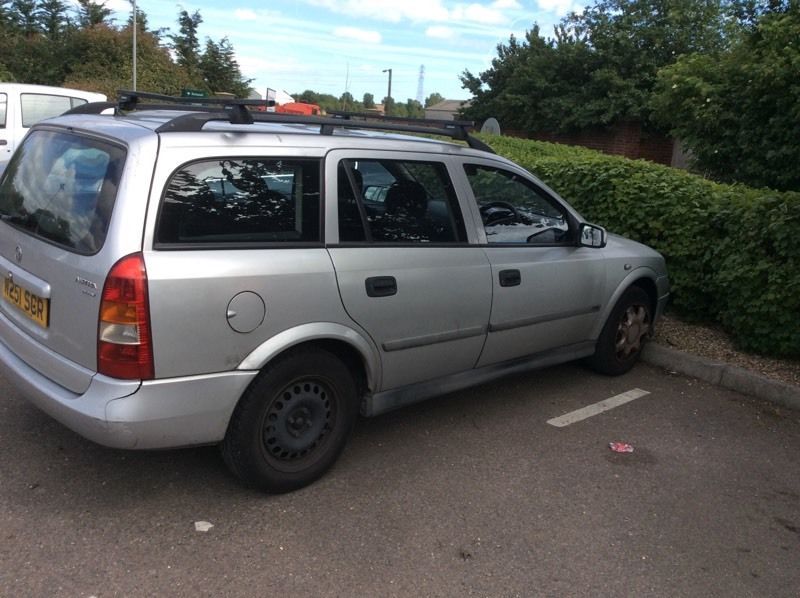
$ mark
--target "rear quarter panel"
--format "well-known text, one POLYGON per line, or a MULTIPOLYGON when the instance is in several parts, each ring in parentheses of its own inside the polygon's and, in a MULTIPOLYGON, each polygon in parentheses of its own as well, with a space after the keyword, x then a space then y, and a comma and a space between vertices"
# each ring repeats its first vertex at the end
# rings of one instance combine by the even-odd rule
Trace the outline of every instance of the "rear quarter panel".
POLYGON ((298 248, 276 246, 253 249, 153 249, 158 210, 166 184, 174 171, 187 162, 214 157, 308 157, 323 159, 324 149, 283 147, 277 136, 203 132, 201 149, 193 135, 163 135, 160 156, 154 179, 144 241, 146 266, 148 275, 156 377, 161 378, 233 370, 256 349, 280 333, 311 322, 332 322, 352 326, 341 304, 334 269, 324 245, 298 248), (263 321, 251 332, 235 332, 226 318, 232 298, 242 292, 251 292, 262 299, 265 311, 263 321))

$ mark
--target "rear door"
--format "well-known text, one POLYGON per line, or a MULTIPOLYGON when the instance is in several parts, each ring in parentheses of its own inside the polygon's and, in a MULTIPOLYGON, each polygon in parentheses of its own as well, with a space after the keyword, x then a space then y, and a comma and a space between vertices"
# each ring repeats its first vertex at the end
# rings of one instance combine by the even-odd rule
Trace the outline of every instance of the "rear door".
POLYGON ((337 150, 329 153, 326 160, 326 180, 328 184, 328 247, 336 272, 342 301, 350 317, 367 331, 381 351, 383 373, 382 390, 390 389, 474 368, 484 342, 491 303, 491 283, 489 263, 482 249, 475 245, 474 224, 470 213, 465 214, 458 202, 446 160, 439 156, 423 157, 400 152, 358 151, 337 150))

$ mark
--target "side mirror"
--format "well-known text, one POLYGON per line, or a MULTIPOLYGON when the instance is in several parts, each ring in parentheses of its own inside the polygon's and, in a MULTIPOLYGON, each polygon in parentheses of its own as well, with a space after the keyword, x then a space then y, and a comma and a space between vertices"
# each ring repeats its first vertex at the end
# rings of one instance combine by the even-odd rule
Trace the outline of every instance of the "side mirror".
POLYGON ((606 246, 607 242, 607 233, 605 229, 599 226, 587 223, 582 223, 579 228, 579 246, 597 248, 602 248, 606 246))

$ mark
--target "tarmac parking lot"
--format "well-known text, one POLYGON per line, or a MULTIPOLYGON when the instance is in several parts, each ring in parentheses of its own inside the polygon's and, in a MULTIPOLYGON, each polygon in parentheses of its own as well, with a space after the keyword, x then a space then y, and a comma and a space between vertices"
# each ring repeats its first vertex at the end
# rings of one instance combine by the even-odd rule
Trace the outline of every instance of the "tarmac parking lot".
POLYGON ((341 459, 323 479, 300 492, 271 497, 240 487, 226 471, 215 447, 156 452, 129 452, 106 449, 84 440, 31 406, 2 379, 0 387, 0 596, 409 596, 798 596, 800 587, 800 414, 643 364, 618 379, 597 376, 575 363, 518 376, 433 400, 370 420, 361 420, 341 459), (638 398, 579 420, 572 412, 637 389, 638 398), (633 453, 615 453, 608 448, 614 440, 632 444, 633 453))

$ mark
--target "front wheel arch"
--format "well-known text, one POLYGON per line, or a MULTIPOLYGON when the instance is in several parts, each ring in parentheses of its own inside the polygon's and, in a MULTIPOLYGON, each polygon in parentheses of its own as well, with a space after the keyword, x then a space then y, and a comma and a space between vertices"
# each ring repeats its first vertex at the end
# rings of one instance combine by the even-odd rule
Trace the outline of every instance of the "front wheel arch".
POLYGON ((620 375, 629 371, 638 360, 644 344, 653 331, 654 315, 651 298, 645 290, 637 285, 632 285, 625 290, 613 306, 598 338, 594 355, 587 359, 587 364, 594 370, 605 375, 620 375))
POLYGON ((598 339, 603 327, 611 312, 622 296, 628 289, 635 286, 639 287, 648 294, 651 302, 651 310, 654 315, 657 311, 658 297, 658 293, 656 283, 657 276, 655 271, 646 266, 641 266, 631 271, 621 281, 617 282, 615 287, 609 299, 599 313, 590 335, 589 339, 598 339))

